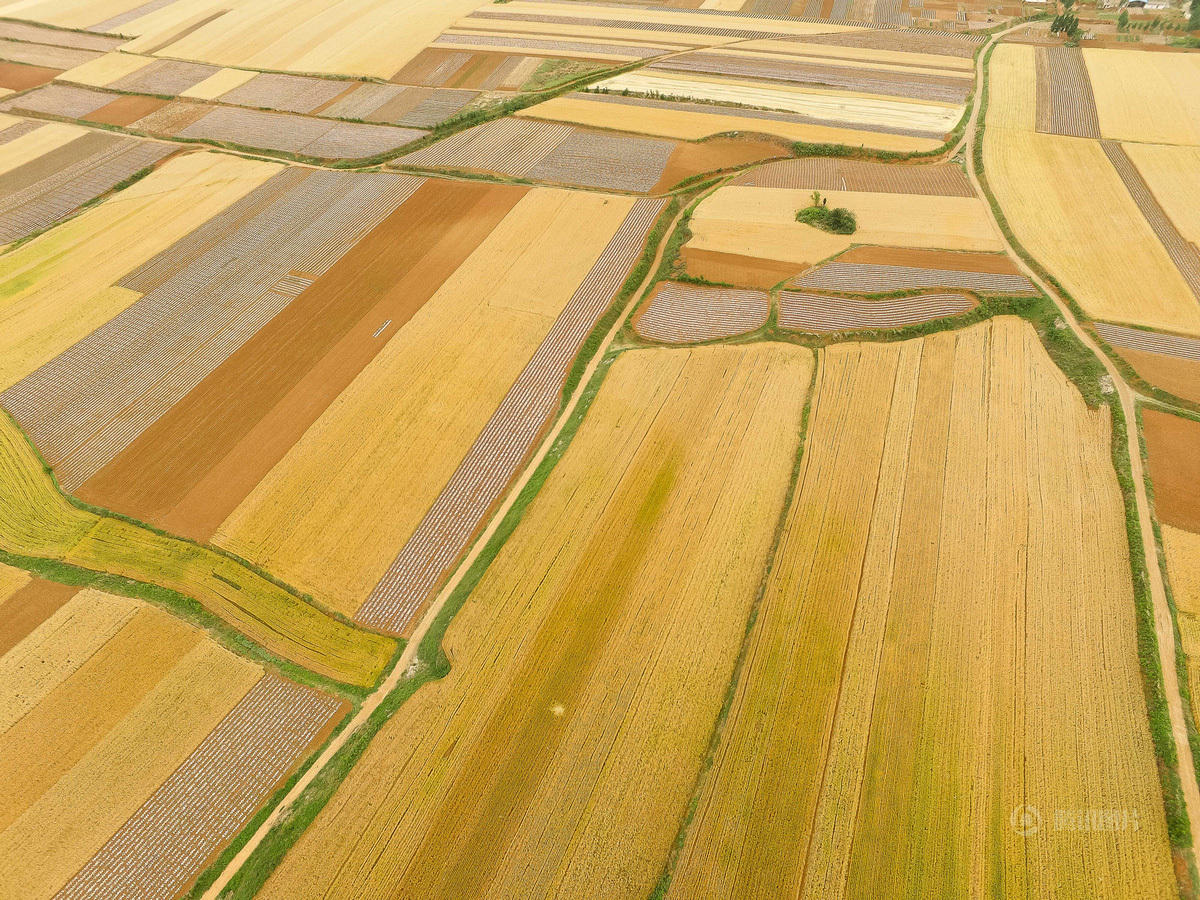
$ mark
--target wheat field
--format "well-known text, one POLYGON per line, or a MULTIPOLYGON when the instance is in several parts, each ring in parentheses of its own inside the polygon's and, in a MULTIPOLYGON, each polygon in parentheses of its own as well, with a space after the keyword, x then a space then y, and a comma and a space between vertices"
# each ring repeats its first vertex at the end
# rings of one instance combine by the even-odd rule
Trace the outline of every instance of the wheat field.
POLYGON ((760 580, 795 457, 813 357, 801 347, 762 346, 629 351, 615 362, 575 439, 448 630, 444 646, 453 666, 446 678, 424 688, 388 722, 350 775, 270 880, 260 896, 567 897, 645 898, 656 881, 693 787, 760 580))
POLYGON ((1107 414, 1089 410, 1022 320, 1003 319, 898 345, 837 345, 820 354, 807 442, 797 488, 729 716, 670 887, 669 897, 820 898, 1007 896, 1102 898, 1175 897, 1176 890, 1138 663, 1122 501, 1111 462, 1107 414), (1137 830, 1074 828, 1071 814, 1098 809, 1132 815, 1137 830), (1038 808, 1045 827, 1026 837, 1015 832, 1010 819, 1025 804, 1038 808))

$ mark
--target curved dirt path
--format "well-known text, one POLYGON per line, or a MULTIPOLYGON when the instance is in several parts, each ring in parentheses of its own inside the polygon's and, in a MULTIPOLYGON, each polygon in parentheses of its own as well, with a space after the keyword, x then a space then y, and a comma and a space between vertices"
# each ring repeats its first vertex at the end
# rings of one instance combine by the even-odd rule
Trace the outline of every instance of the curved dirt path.
POLYGON ((1146 568, 1152 601, 1164 690, 1178 759, 1178 770, 1194 846, 1200 835, 1200 794, 1182 704, 1177 674, 1175 632, 1158 557, 1140 447, 1135 403, 1141 397, 1124 381, 1120 372, 1076 318, 1068 303, 1023 260, 1001 229, 976 173, 975 164, 975 138, 977 133, 984 78, 983 64, 988 47, 1009 32, 1026 26, 1022 23, 992 36, 976 61, 977 100, 963 138, 966 154, 967 173, 977 194, 984 202, 1008 254, 1024 274, 1055 303, 1063 320, 1082 343, 1101 361, 1118 394, 1127 425, 1128 452, 1146 568))
POLYGON ((633 294, 624 313, 618 318, 589 362, 576 388, 516 481, 508 487, 503 501, 418 623, 396 665, 383 682, 365 699, 356 715, 329 744, 225 868, 203 895, 203 900, 215 900, 263 841, 274 826, 282 820, 290 808, 357 730, 362 727, 384 699, 404 680, 411 665, 416 661, 419 646, 447 601, 493 536, 523 490, 546 457, 579 405, 585 391, 616 336, 637 307, 661 262, 670 237, 686 210, 686 205, 669 223, 661 238, 648 272, 633 294))

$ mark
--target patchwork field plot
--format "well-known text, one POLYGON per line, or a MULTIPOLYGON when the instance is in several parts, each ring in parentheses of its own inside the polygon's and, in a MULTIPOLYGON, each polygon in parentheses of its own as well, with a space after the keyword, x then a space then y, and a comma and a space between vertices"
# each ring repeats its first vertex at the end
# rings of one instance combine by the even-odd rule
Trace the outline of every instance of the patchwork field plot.
POLYGON ((1138 663, 1122 500, 1111 462, 1108 417, 1088 410, 1076 390, 1046 356, 1030 325, 1002 317, 973 328, 900 344, 836 345, 821 354, 800 477, 730 711, 671 882, 669 896, 808 897, 961 896, 982 879, 1007 896, 1174 897, 1176 890, 1138 663), (1010 824, 1010 814, 1024 803, 1045 811, 1100 807, 1139 810, 1137 832, 1081 831, 1048 827, 1023 837, 1010 824))
POLYGON ((637 204, 629 198, 535 188, 523 196, 414 314, 222 524, 214 540, 352 615, 387 573, 392 573, 376 595, 373 622, 401 628, 424 599, 423 590, 457 555, 557 405, 561 379, 596 316, 607 306, 641 248, 659 201, 637 204))
MULTIPOLYGON (((984 142, 984 158, 990 184, 1018 240, 1062 282, 1091 317, 1200 335, 1200 303, 1155 231, 1155 226, 1172 240, 1173 227, 1117 147, 1105 151, 1100 142, 1032 132, 1022 108, 1029 98, 1027 65, 1035 48, 1004 44, 996 49, 993 94, 1010 98, 999 105, 995 121, 990 107, 984 142), (1127 181, 1138 191, 1136 200, 1127 181)), ((1194 252, 1173 242, 1177 257, 1186 264, 1194 252)), ((1101 132, 1110 134, 1102 115, 1101 132)))
POLYGON ((1099 335, 1148 382, 1180 397, 1200 403, 1200 340, 1096 322, 1093 326, 1099 335))
POLYGON ((195 153, 172 159, 130 188, 0 258, 0 388, 8 388, 131 305, 140 294, 115 285, 129 271, 166 248, 277 173, 278 165, 207 153, 195 153))
POLYGON ((827 332, 860 329, 884 329, 930 321, 939 318, 962 314, 975 307, 976 303, 971 299, 960 294, 925 294, 891 300, 861 300, 795 291, 782 291, 779 295, 779 324, 783 327, 806 331, 827 332))
POLYGON ((364 757, 266 885, 261 896, 406 894, 427 897, 594 896, 643 898, 650 893, 686 808, 758 586, 798 446, 800 421, 811 370, 811 355, 800 347, 764 346, 630 351, 617 359, 575 440, 447 632, 446 646, 454 664, 448 676, 416 694, 373 740, 364 757))
POLYGON ((756 329, 766 322, 769 311, 769 299, 767 294, 757 291, 716 288, 670 282, 664 282, 656 287, 650 302, 634 321, 634 326, 639 334, 651 340, 667 343, 687 343, 737 335, 756 329))
POLYGON ((862 160, 830 158, 807 158, 775 161, 749 170, 733 179, 730 184, 769 188, 780 188, 806 190, 867 192, 956 197, 973 197, 974 193, 963 169, 956 164, 908 165, 901 166, 862 160))
POLYGON ((0 896, 30 898, 102 896, 174 897, 192 881, 207 858, 221 848, 345 711, 341 702, 269 674, 212 643, 200 631, 137 601, 89 590, 67 589, 67 597, 0 657, 3 687, 0 691, 0 770, 6 787, 0 802, 0 854, 6 874, 0 896))
POLYGON ((1151 143, 1200 145, 1200 62, 1194 54, 1154 53, 1112 49, 1085 49, 1083 55, 1094 91, 1101 135, 1105 138, 1151 143))
POLYGON ((1046 133, 1088 138, 1101 138, 1101 133, 1091 84, 1081 51, 1076 48, 1058 47, 1039 47, 1035 49, 1037 88, 1037 131, 1046 133))
POLYGON ((848 293, 879 293, 930 288, 955 288, 990 293, 1033 294, 1037 292, 1032 283, 1018 272, 1006 256, 969 253, 941 253, 890 248, 860 247, 846 252, 833 261, 814 268, 793 281, 796 287, 848 293))
POLYGON ((218 216, 121 279, 117 286, 144 295, 106 324, 1 394, 0 401, 29 431, 64 486, 71 491, 97 472, 289 303, 420 185, 418 178, 378 173, 357 174, 286 168, 218 216), (286 280, 303 272, 299 283, 286 280))
POLYGON ((87 569, 160 585, 196 600, 202 607, 277 654, 337 680, 363 686, 373 684, 395 652, 395 641, 350 627, 232 558, 128 522, 75 507, 60 493, 27 440, 6 414, 0 416, 0 549, 21 556, 56 560, 87 569))
POLYGON ((793 273, 842 252, 854 244, 877 244, 890 246, 980 251, 1000 251, 1001 243, 981 200, 973 197, 919 195, 850 191, 826 191, 829 206, 849 207, 857 216, 858 230, 852 235, 834 235, 795 221, 796 211, 810 204, 810 190, 732 185, 719 189, 699 204, 690 222, 692 236, 686 245, 690 250, 723 253, 790 264, 793 273))

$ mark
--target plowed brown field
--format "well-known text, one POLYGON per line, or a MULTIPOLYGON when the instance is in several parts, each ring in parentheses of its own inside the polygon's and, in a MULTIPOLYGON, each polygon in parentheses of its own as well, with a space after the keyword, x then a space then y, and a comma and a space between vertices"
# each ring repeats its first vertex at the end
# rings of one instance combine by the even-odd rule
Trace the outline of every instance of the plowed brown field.
POLYGON ((1191 531, 1200 533, 1200 422, 1151 409, 1144 409, 1142 415, 1149 470, 1154 487, 1156 513, 1161 522, 1191 531))

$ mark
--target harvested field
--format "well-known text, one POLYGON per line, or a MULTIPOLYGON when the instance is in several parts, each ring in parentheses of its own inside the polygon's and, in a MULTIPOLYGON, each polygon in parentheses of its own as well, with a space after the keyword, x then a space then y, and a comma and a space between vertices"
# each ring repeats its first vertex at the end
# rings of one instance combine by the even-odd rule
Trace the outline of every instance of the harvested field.
POLYGON ((393 74, 388 80, 395 83, 431 87, 441 87, 470 61, 474 54, 462 51, 431 47, 423 50, 398 71, 393 74))
POLYGON ((782 261, 766 260, 751 256, 694 249, 685 245, 681 251, 681 258, 684 262, 686 272, 690 275, 713 282, 733 284, 763 290, 768 290, 796 275, 803 265, 782 261))
POLYGON ((13 242, 65 219, 81 206, 142 170, 157 163, 175 151, 173 147, 164 144, 100 133, 87 133, 59 150, 46 154, 37 160, 0 175, 0 244, 13 242))
POLYGON ((376 335, 381 323, 390 322, 388 337, 402 329, 526 193, 521 187, 430 179, 312 285, 78 491, 81 498, 96 505, 119 510, 183 536, 205 542, 325 410, 387 344, 376 335))
POLYGON ((985 131, 984 148, 989 182, 1017 239, 1063 283, 1090 317, 1200 335, 1200 305, 1098 142, 991 127, 985 131))
POLYGON ((824 195, 830 206, 849 207, 857 216, 858 230, 852 235, 831 234, 795 221, 795 212, 811 203, 809 190, 752 187, 735 185, 722 187, 704 199, 695 210, 690 226, 693 235, 687 246, 695 249, 742 255, 790 263, 800 269, 824 260, 860 243, 925 248, 995 251, 1003 248, 982 201, 973 197, 949 197, 858 192, 827 191, 824 195))
POLYGON ((570 126, 506 118, 469 128, 416 152, 399 158, 397 164, 416 166, 495 171, 516 176, 524 176, 575 131, 570 126))
POLYGON ((0 861, 5 871, 5 897, 50 898, 87 862, 259 680, 261 669, 211 642, 203 641, 181 658, 77 763, 43 793, 0 835, 0 861))
POLYGON ((529 178, 607 189, 639 192, 650 191, 661 179, 675 146, 673 142, 662 140, 575 130, 528 171, 529 178))
POLYGON ((648 64, 648 69, 654 71, 686 72, 798 84, 880 95, 935 101, 961 105, 971 93, 973 86, 970 75, 934 75, 911 72, 902 73, 885 70, 802 61, 778 55, 748 53, 735 50, 699 50, 648 64))
POLYGON ((648 304, 634 321, 635 330, 646 339, 667 343, 683 343, 703 341, 742 334, 758 328, 766 322, 770 306, 767 294, 761 291, 728 289, 670 282, 664 282, 657 286, 648 304))
POLYGON ((98 471, 294 299, 296 293, 277 284, 292 272, 305 272, 311 279, 325 273, 355 242, 416 190, 422 182, 409 176, 286 169, 209 222, 122 279, 120 286, 146 294, 96 331, 0 395, 1 402, 30 433, 66 490, 73 490, 98 471))
MULTIPOLYGON (((876 265, 886 265, 999 275, 1019 275, 1020 271, 1014 261, 1006 254, 963 251, 943 251, 919 249, 908 247, 892 247, 860 245, 852 248, 839 256, 837 261, 876 265)), ((1032 291, 1031 283, 1026 281, 1027 289, 1032 291)))
POLYGON ((799 479, 729 711, 671 882, 668 897, 961 897, 985 882, 1002 896, 1174 897, 1177 890, 1139 668, 1122 499, 1111 460, 1107 413, 1089 410, 1024 321, 1006 316, 962 331, 896 344, 842 344, 821 353, 799 479), (1048 827, 1024 837, 1009 822, 1024 803, 1041 810, 1138 809, 1137 824, 1115 841, 1112 831, 1048 827))
POLYGON ((799 126, 847 128, 941 141, 961 115, 961 108, 946 105, 932 106, 883 98, 814 91, 771 91, 722 82, 696 82, 647 76, 636 72, 621 75, 604 83, 606 90, 631 90, 634 95, 588 92, 572 93, 556 99, 568 103, 602 102, 620 106, 674 112, 694 116, 738 117, 755 123, 750 130, 767 133, 788 131, 799 126), (684 100, 654 99, 657 94, 689 98, 684 100), (746 107, 721 105, 721 100, 743 103, 746 107))
POLYGON ((20 168, 31 166, 38 167, 47 156, 54 155, 67 148, 64 152, 73 153, 71 146, 88 134, 87 130, 74 125, 63 123, 46 123, 38 127, 23 130, 19 129, 12 129, 13 139, 0 145, 0 173, 7 173, 20 168))
POLYGON ((407 631, 424 603, 428 601, 485 520, 487 512, 499 499, 553 416, 569 369, 587 337, 610 304, 642 250, 654 220, 665 204, 661 201, 638 200, 568 302, 546 336, 423 519, 356 614, 357 619, 385 630, 407 631))
POLYGON ((14 91, 22 91, 45 84, 60 74, 62 70, 14 63, 0 63, 0 87, 14 91))
POLYGON ((576 437, 446 633, 445 646, 454 663, 446 678, 419 692, 382 728, 362 759, 266 884, 260 897, 401 895, 435 898, 532 896, 642 898, 650 894, 684 814, 759 583, 795 456, 813 357, 801 347, 760 346, 630 351, 617 358, 576 437))
POLYGON ((1154 487, 1154 504, 1157 517, 1162 523, 1193 532, 1200 532, 1200 493, 1196 487, 1200 482, 1200 455, 1195 451, 1200 444, 1200 422, 1148 408, 1142 408, 1143 432, 1148 455, 1148 468, 1154 487))
POLYGON ((789 151, 781 144, 767 140, 728 138, 716 138, 700 143, 678 142, 667 162, 659 181, 652 190, 657 192, 669 189, 685 179, 699 174, 719 171, 755 163, 785 155, 789 151))
POLYGON ((131 95, 118 96, 111 102, 84 117, 84 121, 126 127, 166 106, 168 102, 157 98, 131 95))
POLYGON ((0 656, 12 649, 79 592, 79 587, 46 581, 21 570, 4 567, 0 572, 0 597, 3 597, 3 623, 0 627, 0 656), (20 580, 14 580, 15 576, 21 576, 20 580))
POLYGON ((958 288, 980 292, 995 293, 1036 294, 1036 290, 1030 281, 1020 274, 998 274, 950 269, 919 268, 903 266, 850 262, 844 262, 840 258, 803 274, 793 282, 795 287, 850 293, 868 294, 929 288, 958 288))
POLYGON ((154 63, 154 57, 112 52, 90 60, 63 73, 61 80, 92 87, 104 87, 115 81, 128 76, 154 63))
POLYGON ((997 46, 991 57, 986 126, 987 130, 1012 129, 1021 132, 1035 132, 1038 128, 1038 111, 1042 106, 1039 96, 1039 85, 1045 86, 1045 81, 1039 80, 1035 48, 1003 43, 997 46))
POLYGON ((1121 347, 1115 347, 1117 354, 1136 371, 1137 375, 1149 383, 1178 397, 1200 404, 1200 362, 1152 352, 1121 347))
POLYGON ((331 102, 341 95, 352 84, 344 81, 282 74, 262 73, 222 94, 220 98, 222 103, 300 113, 309 113, 321 106, 331 102))
POLYGON ((281 169, 277 165, 210 153, 194 153, 172 159, 113 199, 108 200, 0 258, 0 388, 8 388, 137 301, 138 293, 113 286, 118 279, 248 193, 281 169))
POLYGON ((825 158, 808 158, 775 161, 752 169, 733 179, 730 184, 770 188, 782 188, 804 190, 872 192, 955 197, 974 197, 974 192, 963 170, 958 164, 946 163, 926 165, 901 165, 849 159, 825 158))
POLYGON ((782 327, 805 331, 828 332, 862 329, 881 329, 894 328, 962 314, 974 308, 977 304, 973 300, 960 294, 927 294, 888 300, 860 300, 794 291, 782 291, 779 296, 779 323, 782 327))
POLYGON ((176 132, 175 136, 243 145, 324 158, 362 158, 392 150, 423 136, 424 132, 413 129, 361 123, 335 123, 321 119, 249 109, 216 107, 176 132))
POLYGON ((0 102, 0 110, 7 111, 39 113, 68 118, 82 118, 112 101, 116 95, 98 90, 57 83, 51 83, 35 89, 25 94, 0 102))
POLYGON ((179 131, 203 117, 212 109, 210 105, 175 99, 132 123, 132 127, 144 132, 169 136, 175 136, 179 131))
MULTIPOLYGON (((577 350, 579 321, 563 314, 608 243, 634 208, 633 199, 540 188, 530 190, 365 368, 222 525, 213 540, 253 560, 347 614, 355 613, 426 516, 436 540, 432 554, 422 539, 402 559, 433 570, 406 571, 405 578, 432 577, 457 554, 491 504, 484 491, 501 489, 526 452, 548 415, 532 421, 522 404, 537 406, 551 393, 550 412, 557 408, 560 383, 554 380, 577 350), (487 466, 463 465, 463 476, 478 489, 465 495, 448 492, 436 518, 430 508, 477 439, 487 466), (541 344, 553 354, 542 382, 529 370, 536 390, 531 396, 513 386, 541 344), (568 342, 549 339, 567 327, 568 342), (507 394, 511 397, 503 413, 496 411, 507 394)), ((587 299, 596 306, 569 305, 572 312, 596 316, 611 301, 611 293, 587 299)))
POLYGON ((221 97, 226 92, 244 84, 260 74, 251 70, 228 68, 221 68, 204 80, 181 92, 181 97, 203 100, 215 100, 221 97))
POLYGON ((1078 48, 1062 47, 1037 47, 1036 52, 1037 103, 1037 132, 1088 138, 1100 138, 1101 134, 1092 87, 1082 53, 1078 48))
POLYGON ((1137 167, 1137 171, 1153 195, 1153 199, 1169 217, 1173 226, 1185 240, 1194 245, 1200 242, 1200 147, 1190 147, 1129 143, 1121 146, 1125 154, 1137 167))
POLYGON ((79 567, 161 585, 198 601, 204 608, 275 653, 332 678, 364 686, 374 684, 395 650, 394 640, 353 629, 263 577, 232 557, 120 520, 85 511, 69 503, 57 489, 28 442, 4 414, 0 418, 0 549, 19 555, 59 560, 79 567))
POLYGON ((355 119, 365 119, 380 108, 406 94, 410 90, 402 86, 368 83, 363 83, 354 87, 348 92, 320 108, 320 114, 329 117, 355 119))
POLYGON ((979 35, 949 33, 944 31, 937 32, 872 30, 857 30, 841 33, 806 36, 795 40, 802 45, 813 44, 946 55, 963 59, 972 59, 983 38, 979 35))
POLYGON ((96 51, 30 43, 0 37, 0 59, 7 61, 63 70, 69 69, 100 57, 103 53, 96 51))
POLYGON ((942 138, 921 137, 903 133, 820 123, 810 117, 751 109, 725 108, 707 104, 689 104, 581 93, 557 97, 520 111, 520 117, 542 119, 685 140, 698 140, 720 134, 736 132, 772 135, 790 140, 843 144, 904 152, 933 150, 941 145, 942 138))
POLYGON ((1101 133, 1107 139, 1151 143, 1200 145, 1200 65, 1193 54, 1175 53, 1149 53, 1135 50, 1090 48, 1082 51, 1094 90, 1101 133))
POLYGON ((528 51, 544 55, 605 60, 634 60, 651 58, 662 54, 672 48, 573 40, 563 40, 552 37, 540 38, 503 34, 474 34, 454 32, 441 34, 430 46, 445 48, 462 48, 502 50, 508 52, 528 51))
POLYGON ((116 90, 147 94, 178 95, 216 74, 218 69, 212 66, 176 60, 157 60, 133 73, 110 83, 108 87, 116 90))
POLYGON ((269 675, 259 681, 140 808, 72 878, 55 897, 65 900, 100 896, 135 896, 144 900, 170 900, 191 882, 207 859, 230 840, 276 786, 294 768, 339 711, 339 702, 315 691, 269 675))

